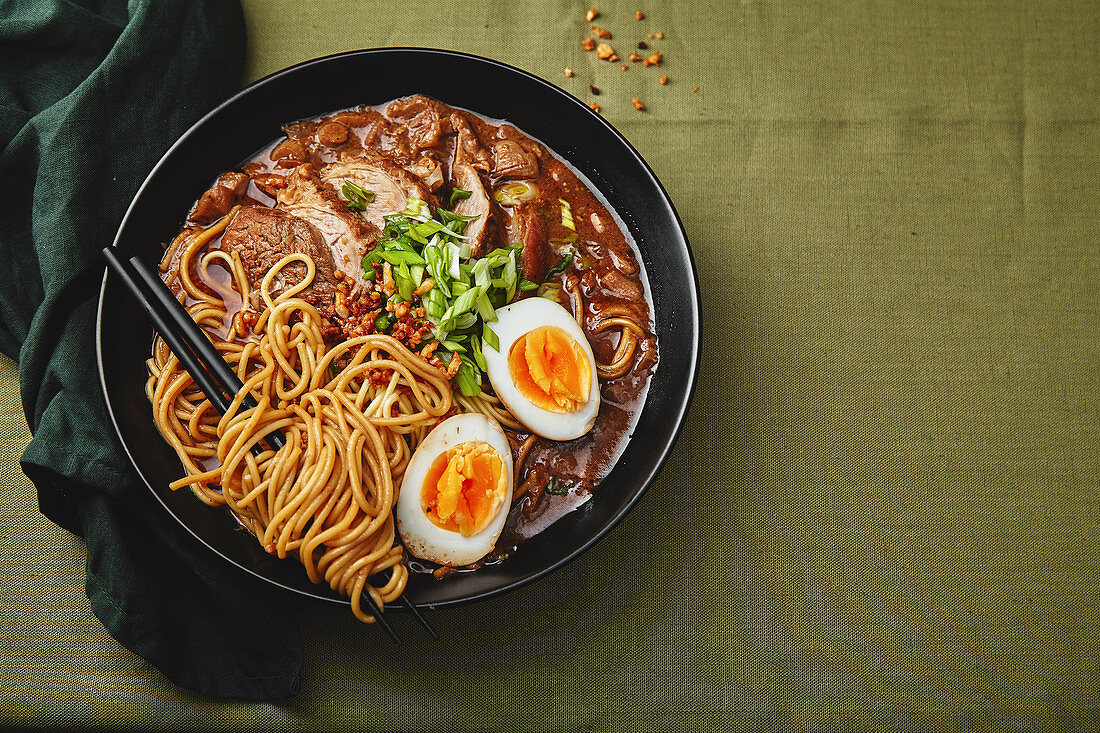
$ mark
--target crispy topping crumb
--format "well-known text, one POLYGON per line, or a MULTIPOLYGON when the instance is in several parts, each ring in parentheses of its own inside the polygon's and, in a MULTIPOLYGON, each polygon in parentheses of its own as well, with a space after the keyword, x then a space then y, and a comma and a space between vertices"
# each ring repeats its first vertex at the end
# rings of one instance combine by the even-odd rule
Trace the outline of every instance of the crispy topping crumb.
POLYGON ((607 43, 599 43, 596 47, 596 53, 599 59, 611 60, 611 57, 615 55, 614 49, 607 43))
POLYGON ((590 8, 586 14, 586 18, 587 22, 590 22, 600 15, 598 11, 594 8, 590 8))
POLYGON ((668 82, 668 75, 664 75, 659 78, 659 83, 662 85, 666 85, 668 82))
POLYGON ((588 104, 588 107, 592 109, 594 112, 599 113, 600 111, 600 106, 597 102, 592 102, 588 104))
POLYGON ((631 99, 636 110, 642 111, 646 109, 644 105, 639 98, 635 97, 631 99))
POLYGON ((657 31, 655 35, 656 39, 660 40, 664 38, 664 36, 663 31, 657 31))
POLYGON ((590 51, 596 48, 596 41, 589 36, 582 41, 581 45, 584 50, 590 51))
POLYGON ((594 95, 598 95, 601 93, 599 88, 592 84, 589 85, 590 92, 594 95))
POLYGON ((647 34, 648 39, 653 40, 654 38, 654 34, 650 33, 651 34, 647 34))
POLYGON ((635 51, 632 51, 628 57, 631 62, 636 62, 641 61, 643 57, 635 51))
POLYGON ((571 68, 567 67, 565 67, 564 72, 564 76, 568 78, 570 78, 574 76, 574 72, 571 68))
POLYGON ((591 30, 593 34, 602 39, 606 39, 608 40, 612 38, 611 32, 605 29, 592 25, 591 30))
POLYGON ((628 67, 626 64, 622 64, 621 67, 622 70, 625 71, 629 68, 628 67))
POLYGON ((635 20, 640 21, 644 19, 645 15, 642 11, 638 10, 635 14, 635 20))
POLYGON ((644 50, 648 49, 648 44, 644 41, 639 41, 637 45, 637 49, 644 50))
POLYGON ((645 66, 655 66, 660 64, 663 58, 661 52, 655 52, 649 56, 644 59, 643 64, 645 66))
POLYGON ((692 93, 696 93, 699 89, 699 87, 695 86, 697 87, 693 87, 691 90, 692 93))

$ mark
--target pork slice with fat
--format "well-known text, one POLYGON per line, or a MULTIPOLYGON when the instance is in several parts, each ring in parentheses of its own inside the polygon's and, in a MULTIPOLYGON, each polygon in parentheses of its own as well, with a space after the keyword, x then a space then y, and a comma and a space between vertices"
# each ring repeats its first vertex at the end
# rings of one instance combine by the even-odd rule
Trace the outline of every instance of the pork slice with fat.
POLYGON ((384 228, 386 215, 397 213, 405 209, 410 198, 424 200, 433 208, 437 202, 429 189, 418 177, 384 157, 368 154, 345 158, 324 168, 321 172, 321 181, 331 188, 342 201, 347 202, 347 198, 342 191, 344 184, 349 181, 374 195, 371 201, 364 203, 364 208, 356 214, 379 230, 384 228))
POLYGON ((317 229, 329 250, 335 267, 359 280, 363 281, 361 261, 377 240, 377 230, 355 213, 348 210, 346 205, 331 188, 325 185, 309 164, 296 167, 286 178, 286 187, 277 191, 277 207, 310 223, 317 229))
POLYGON ((453 186, 470 192, 468 197, 459 201, 453 210, 455 214, 466 216, 477 216, 468 222, 465 229, 465 234, 471 246, 471 257, 482 257, 488 249, 487 245, 491 210, 491 203, 479 173, 470 163, 457 162, 452 166, 453 186))

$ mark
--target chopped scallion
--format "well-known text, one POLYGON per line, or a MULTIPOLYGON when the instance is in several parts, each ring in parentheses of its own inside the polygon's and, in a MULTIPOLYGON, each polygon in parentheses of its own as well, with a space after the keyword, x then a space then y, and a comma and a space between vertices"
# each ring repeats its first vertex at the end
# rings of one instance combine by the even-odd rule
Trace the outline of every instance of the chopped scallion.
POLYGON ((345 180, 341 188, 341 191, 346 199, 348 208, 359 211, 364 211, 368 204, 372 203, 375 199, 375 194, 350 180, 345 180))
POLYGON ((561 217, 562 225, 571 230, 576 231, 575 223, 573 218, 571 206, 567 200, 559 198, 559 201, 561 205, 561 217))

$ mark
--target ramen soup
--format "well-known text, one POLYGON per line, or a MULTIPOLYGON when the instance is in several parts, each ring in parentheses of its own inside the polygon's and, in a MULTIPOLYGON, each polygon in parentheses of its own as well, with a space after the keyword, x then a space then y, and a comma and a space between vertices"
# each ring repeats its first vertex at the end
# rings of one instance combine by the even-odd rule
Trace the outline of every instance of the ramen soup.
POLYGON ((658 358, 646 281, 636 249, 608 204, 565 161, 517 128, 420 95, 287 124, 282 139, 216 181, 199 199, 160 263, 164 278, 245 385, 225 415, 218 414, 160 339, 153 344, 147 389, 157 427, 179 456, 186 473, 172 487, 188 487, 207 505, 226 506, 272 555, 297 557, 312 579, 348 596, 358 618, 373 619, 359 604, 365 592, 380 606, 399 597, 412 571, 444 577, 503 561, 527 539, 591 498, 625 446, 658 358), (287 439, 279 448, 264 439, 276 430, 287 439), (241 404, 250 392, 259 406, 241 404))

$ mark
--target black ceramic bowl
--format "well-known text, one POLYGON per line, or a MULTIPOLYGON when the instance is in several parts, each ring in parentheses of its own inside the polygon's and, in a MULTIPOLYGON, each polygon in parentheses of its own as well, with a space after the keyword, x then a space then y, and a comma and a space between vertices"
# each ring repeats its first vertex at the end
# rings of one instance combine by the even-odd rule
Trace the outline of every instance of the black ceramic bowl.
MULTIPOLYGON (((509 122, 537 138, 587 176, 620 215, 639 246, 652 289, 660 358, 637 428, 622 457, 591 500, 526 543, 502 564, 438 581, 415 574, 407 592, 414 601, 430 608, 491 597, 541 577, 580 554, 611 529, 639 499, 666 459, 681 428, 695 384, 699 347, 699 300, 696 275, 684 232, 669 198, 645 162, 621 135, 580 101, 539 78, 499 62, 452 52, 421 49, 376 49, 341 54, 302 63, 256 82, 215 109, 186 132, 161 159, 136 195, 113 242, 123 258, 139 254, 152 263, 160 259, 163 243, 173 238, 192 204, 221 171, 232 169, 279 137, 284 123, 359 105, 372 105, 420 92, 449 104, 509 122)), ((153 330, 116 279, 105 275, 98 313, 98 357, 106 402, 117 432, 139 474, 159 501, 186 528, 223 558, 270 582, 309 596, 346 603, 326 586, 311 584, 299 564, 267 555, 251 535, 239 530, 225 511, 213 510, 195 499, 189 491, 171 492, 167 484, 183 474, 181 465, 155 429, 142 384, 153 330)))

